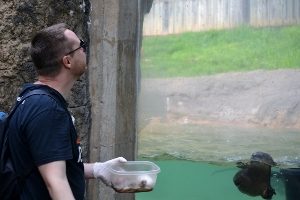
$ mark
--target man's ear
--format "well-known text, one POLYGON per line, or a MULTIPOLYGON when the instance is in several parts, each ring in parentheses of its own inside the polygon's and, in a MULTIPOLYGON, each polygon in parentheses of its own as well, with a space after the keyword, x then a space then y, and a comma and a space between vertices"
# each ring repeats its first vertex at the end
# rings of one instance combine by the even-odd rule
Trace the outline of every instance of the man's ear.
POLYGON ((67 68, 68 69, 72 68, 71 67, 71 63, 70 58, 67 54, 66 56, 63 56, 62 60, 63 66, 67 68))

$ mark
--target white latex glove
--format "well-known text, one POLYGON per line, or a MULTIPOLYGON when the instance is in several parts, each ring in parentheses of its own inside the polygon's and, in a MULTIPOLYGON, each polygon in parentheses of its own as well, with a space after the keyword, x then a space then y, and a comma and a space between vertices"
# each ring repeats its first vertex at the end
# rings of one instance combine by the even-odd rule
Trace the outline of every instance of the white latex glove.
POLYGON ((116 166, 123 165, 121 164, 127 162, 127 160, 126 159, 122 157, 117 157, 119 158, 115 158, 102 163, 100 162, 98 162, 94 163, 93 168, 93 174, 95 178, 100 178, 107 186, 111 186, 112 184, 111 176, 110 173, 109 168, 112 166, 116 166))

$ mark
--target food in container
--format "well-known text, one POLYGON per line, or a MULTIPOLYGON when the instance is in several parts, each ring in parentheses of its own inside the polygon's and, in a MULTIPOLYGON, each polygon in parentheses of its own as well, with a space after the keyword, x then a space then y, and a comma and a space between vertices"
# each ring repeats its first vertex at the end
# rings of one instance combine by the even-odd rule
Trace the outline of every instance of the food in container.
POLYGON ((152 191, 157 179, 157 175, 160 171, 160 169, 157 165, 152 162, 146 161, 128 161, 119 166, 112 166, 110 169, 110 173, 112 182, 112 186, 115 191, 123 193, 144 192, 152 191))

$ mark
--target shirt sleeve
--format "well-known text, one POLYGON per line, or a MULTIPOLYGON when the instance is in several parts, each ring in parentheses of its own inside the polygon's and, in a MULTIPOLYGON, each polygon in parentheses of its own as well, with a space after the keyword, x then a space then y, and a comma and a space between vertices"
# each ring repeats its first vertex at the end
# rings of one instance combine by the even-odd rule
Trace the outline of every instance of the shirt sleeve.
POLYGON ((26 136, 30 151, 34 161, 37 166, 56 161, 72 159, 72 144, 70 132, 71 131, 69 115, 65 112, 60 110, 45 110, 37 115, 34 119, 30 121, 26 129, 26 136))

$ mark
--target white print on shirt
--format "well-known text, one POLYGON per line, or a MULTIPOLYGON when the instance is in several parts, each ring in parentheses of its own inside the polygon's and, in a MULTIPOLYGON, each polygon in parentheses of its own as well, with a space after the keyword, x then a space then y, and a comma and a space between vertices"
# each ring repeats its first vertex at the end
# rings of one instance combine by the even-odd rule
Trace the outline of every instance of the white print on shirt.
POLYGON ((79 162, 77 163, 83 162, 82 159, 82 150, 81 146, 78 146, 78 151, 79 153, 77 162, 79 162))
POLYGON ((72 114, 71 116, 72 120, 74 127, 75 125, 75 118, 72 114))

